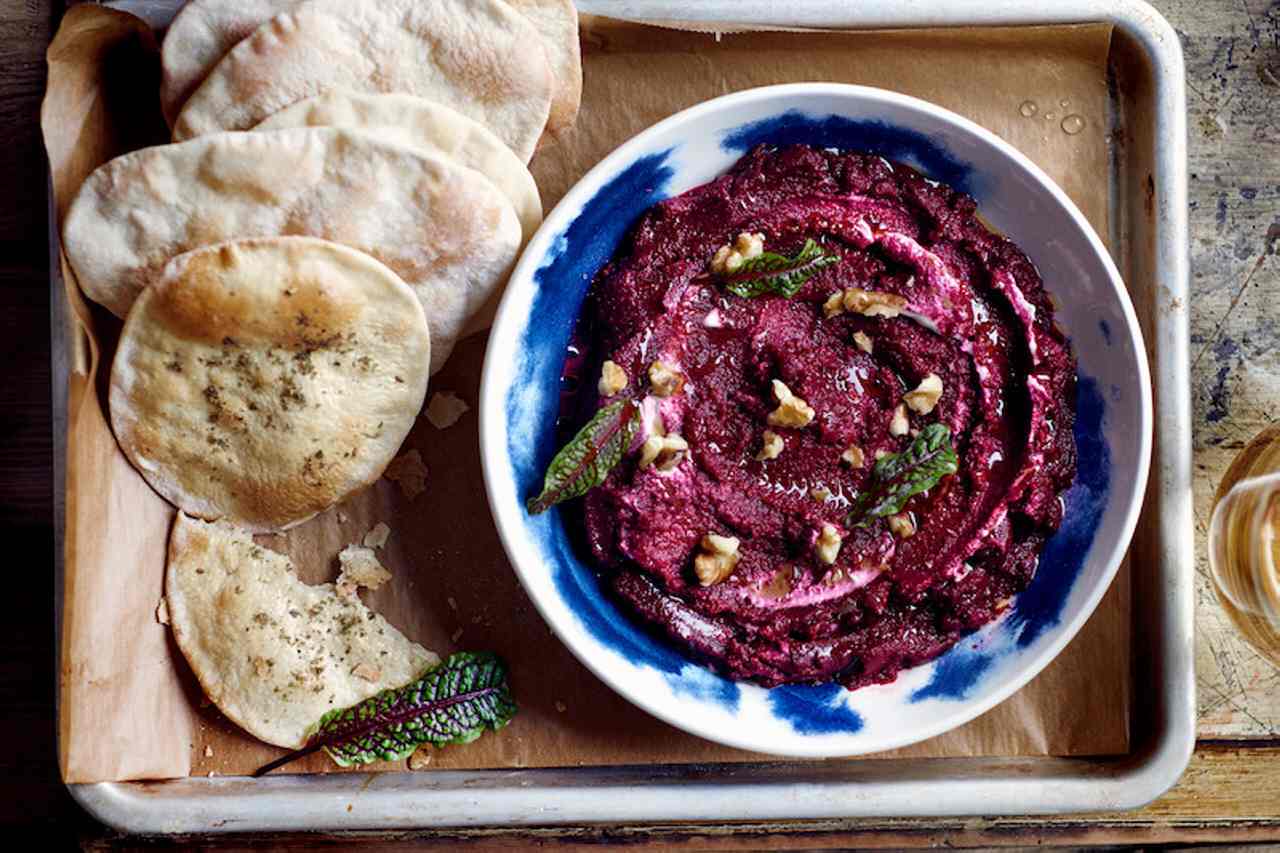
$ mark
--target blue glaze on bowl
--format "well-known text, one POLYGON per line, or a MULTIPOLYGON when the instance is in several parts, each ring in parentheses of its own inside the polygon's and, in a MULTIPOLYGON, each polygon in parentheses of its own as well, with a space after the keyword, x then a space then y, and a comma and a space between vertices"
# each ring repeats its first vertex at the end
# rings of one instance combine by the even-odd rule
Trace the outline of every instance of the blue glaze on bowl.
MULTIPOLYGON (((642 157, 605 182, 554 240, 535 276, 536 290, 506 400, 509 451, 519 498, 536 494, 556 448, 561 376, 566 353, 586 292, 597 271, 610 259, 640 214, 668 195, 680 149, 674 148, 642 157)), ((674 693, 736 713, 747 691, 760 691, 773 718, 801 735, 853 734, 864 728, 865 720, 856 709, 858 692, 850 694, 838 685, 788 685, 765 690, 727 680, 641 625, 615 603, 569 537, 560 508, 525 518, 528 532, 550 570, 557 593, 594 639, 622 658, 659 672, 674 693)), ((1066 521, 1045 548, 1036 577, 1003 621, 984 628, 923 668, 929 679, 904 699, 909 703, 970 697, 986 676, 996 677, 998 659, 1030 644, 1057 623, 1086 558, 1108 498, 1110 454, 1103 432, 1106 406, 1094 380, 1082 375, 1078 384, 1078 411, 1075 434, 1080 453, 1078 480, 1066 496, 1066 521)), ((744 151, 761 142, 784 144, 796 142, 869 151, 917 166, 928 176, 970 192, 975 190, 974 172, 932 139, 878 122, 809 115, 792 110, 768 119, 744 124, 724 133, 720 144, 726 151, 744 151)))
POLYGON ((1016 599, 1008 620, 1010 629, 1016 632, 1018 646, 1026 647, 1059 621, 1063 605, 1086 560, 1090 546, 1107 505, 1110 482, 1111 456, 1105 433, 1106 402, 1093 378, 1079 376, 1077 384, 1077 408, 1074 432, 1077 449, 1077 478, 1066 495, 1062 526, 1045 546, 1034 581, 1016 599))
POLYGON ((929 699, 963 699, 969 694, 978 681, 993 665, 999 652, 970 647, 963 639, 934 663, 931 677, 928 683, 912 692, 908 701, 913 703, 929 699))
POLYGON ((788 722, 794 731, 803 734, 857 733, 865 725, 860 715, 844 703, 849 692, 837 684, 818 685, 783 685, 768 690, 769 705, 775 717, 788 722))

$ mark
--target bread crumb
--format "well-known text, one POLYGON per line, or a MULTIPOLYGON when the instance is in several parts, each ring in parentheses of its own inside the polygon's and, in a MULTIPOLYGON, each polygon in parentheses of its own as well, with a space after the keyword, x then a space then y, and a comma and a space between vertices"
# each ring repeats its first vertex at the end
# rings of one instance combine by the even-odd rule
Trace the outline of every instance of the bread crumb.
POLYGON ((452 392, 438 392, 432 395, 425 412, 426 419, 438 429, 445 429, 455 424, 470 408, 468 404, 452 392))
POLYGON ((371 590, 375 590, 392 577, 391 573, 380 564, 372 548, 355 544, 346 546, 339 555, 339 561, 342 568, 337 581, 337 590, 339 594, 348 597, 354 596, 358 587, 364 587, 371 590))
POLYGON ((432 757, 431 748, 426 746, 421 746, 408 758, 408 766, 410 770, 421 770, 425 769, 430 765, 432 757))
POLYGON ((565 713, 567 710, 567 705, 562 701, 557 700, 555 703, 556 710, 560 713, 565 713))
POLYGON ((164 625, 170 625, 170 618, 166 598, 161 597, 157 605, 155 612, 155 618, 158 623, 164 625))
POLYGON ((428 471, 418 450, 414 449, 399 456, 391 462, 383 474, 385 478, 398 484, 407 500, 412 500, 426 490, 428 471))
POLYGON ((336 517, 339 523, 346 523, 349 519, 347 515, 341 510, 336 510, 336 517))
POLYGON ((381 670, 377 667, 366 662, 361 662, 352 669, 352 674, 357 677, 367 681, 374 682, 378 681, 382 676, 381 670))
POLYGON ((463 629, 459 627, 451 636, 451 641, 456 644, 461 637, 463 633, 463 629))
POLYGON ((367 547, 377 549, 383 548, 391 532, 391 528, 385 522, 378 522, 363 538, 363 544, 367 547))
POLYGON ((210 758, 214 756, 214 751, 210 745, 206 745, 204 749, 204 755, 206 758, 210 758))
POLYGON ((458 607, 456 600, 452 596, 448 596, 447 601, 449 606, 452 610, 457 611, 458 607))

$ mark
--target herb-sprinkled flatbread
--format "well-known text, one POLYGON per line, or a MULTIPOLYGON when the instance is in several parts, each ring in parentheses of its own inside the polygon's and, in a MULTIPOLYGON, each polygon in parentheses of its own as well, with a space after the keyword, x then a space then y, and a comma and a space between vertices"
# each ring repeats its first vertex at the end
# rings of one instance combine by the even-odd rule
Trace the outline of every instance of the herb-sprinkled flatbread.
POLYGON ((247 531, 225 522, 207 523, 179 513, 171 531, 165 590, 173 635, 208 697, 228 718, 264 742, 287 748, 302 747, 310 730, 328 710, 352 706, 384 689, 405 685, 439 662, 439 657, 410 640, 354 597, 338 597, 332 584, 308 585, 299 580, 288 557, 256 544, 247 531))
POLYGON ((123 318, 136 297, 172 257, 194 248, 241 238, 304 235, 332 240, 373 255, 400 275, 418 295, 432 329, 433 372, 443 364, 466 323, 504 283, 521 244, 521 228, 509 200, 485 176, 441 156, 354 129, 319 127, 208 136, 182 144, 151 147, 118 157, 93 172, 76 195, 64 225, 63 244, 79 284, 90 297, 123 318))
POLYGON ((310 238, 293 237, 242 241, 199 249, 174 258, 157 282, 139 296, 122 332, 111 375, 109 409, 116 436, 126 455, 157 492, 186 512, 207 519, 225 518, 256 531, 287 528, 303 521, 377 480, 412 427, 426 393, 430 352, 429 332, 421 307, 411 290, 389 269, 371 257, 339 245, 310 238))
POLYGON ((525 163, 500 139, 478 122, 444 105, 404 93, 370 94, 335 90, 294 104, 269 117, 253 129, 258 131, 297 127, 343 127, 364 129, 384 138, 442 155, 463 166, 476 170, 487 178, 509 198, 521 223, 524 239, 528 241, 543 219, 542 204, 537 186, 525 163))
POLYGON ((443 103, 483 123, 527 162, 547 122, 553 91, 552 75, 538 29, 502 0, 308 0, 266 22, 227 53, 187 101, 174 126, 174 139, 180 140, 223 130, 245 130, 294 102, 334 89, 374 92, 405 92, 443 103))

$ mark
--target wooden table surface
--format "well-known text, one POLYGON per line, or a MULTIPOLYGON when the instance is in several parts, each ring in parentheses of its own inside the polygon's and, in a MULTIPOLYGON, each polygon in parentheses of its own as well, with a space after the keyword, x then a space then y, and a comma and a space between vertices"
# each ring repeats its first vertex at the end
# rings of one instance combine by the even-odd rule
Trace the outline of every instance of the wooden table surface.
MULTIPOLYGON (((8 617, 0 620, 0 691, 7 744, 0 752, 0 822, 41 830, 52 850, 75 842, 114 847, 129 845, 80 812, 58 781, 54 744, 53 559, 46 172, 36 116, 45 78, 44 52, 63 5, 55 0, 0 0, 0 355, 8 373, 0 388, 0 527, 10 555, 8 617)), ((1213 490, 1233 455, 1280 410, 1280 86, 1280 0, 1154 0, 1182 36, 1189 76, 1192 265, 1192 338, 1197 535, 1201 550, 1213 490)), ((362 837, 388 849, 436 844, 452 847, 518 847, 558 840, 581 846, 649 841, 681 849, 821 848, 850 846, 1135 844, 1280 840, 1280 672, 1268 666, 1232 634, 1206 583, 1202 558, 1199 568, 1197 659, 1201 740, 1187 774, 1171 792, 1141 811, 1054 818, 830 821, 732 827, 676 826, 652 830, 624 827, 537 830, 516 835, 486 833, 362 837)), ((341 839, 255 838, 253 845, 332 846, 341 839)), ((246 845, 246 838, 218 842, 229 847, 246 845)))

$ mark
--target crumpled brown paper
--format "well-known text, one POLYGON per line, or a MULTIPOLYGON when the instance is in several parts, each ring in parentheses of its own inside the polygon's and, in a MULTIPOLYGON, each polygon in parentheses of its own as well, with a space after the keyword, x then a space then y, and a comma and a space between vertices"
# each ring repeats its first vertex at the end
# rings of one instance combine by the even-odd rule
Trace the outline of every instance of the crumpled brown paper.
MULTIPOLYGON (((1060 183, 1104 236, 1107 232, 1108 169, 1106 64, 1110 33, 1106 27, 875 33, 755 33, 717 37, 588 18, 583 23, 585 91, 578 127, 543 145, 532 166, 548 210, 584 172, 625 139, 668 114, 713 96, 764 84, 810 80, 858 82, 922 96, 972 118, 1017 145, 1060 183), (1055 120, 1069 112, 1085 118, 1085 131, 1068 136, 1055 120), (1018 111, 1025 100, 1039 105, 1033 118, 1018 111)), ((367 601, 406 633, 442 655, 461 649, 494 649, 508 661, 521 712, 509 727, 469 745, 422 753, 413 764, 430 768, 476 768, 738 761, 760 758, 684 734, 634 708, 589 674, 551 634, 525 597, 500 547, 483 494, 475 410, 444 431, 421 419, 404 446, 419 450, 429 469, 428 491, 411 500, 386 480, 297 529, 258 541, 292 555, 304 581, 321 582, 336 576, 336 553, 383 520, 393 531, 380 556, 396 577, 367 601)), ((119 321, 83 300, 69 279, 66 293, 82 332, 65 358, 70 372, 64 610, 60 668, 60 747, 63 777, 72 782, 247 773, 280 753, 227 723, 204 699, 155 612, 162 590, 164 551, 172 510, 149 489, 118 451, 106 419, 101 385, 119 329, 119 321)), ((98 6, 70 9, 49 52, 49 90, 42 117, 59 214, 92 168, 118 153, 165 140, 158 107, 155 42, 141 21, 98 6)), ((984 717, 939 738, 885 755, 976 756, 1112 754, 1127 751, 1130 690, 1128 583, 1125 570, 1085 630, 1038 679, 984 717)), ((481 335, 462 342, 430 390, 450 390, 475 405, 485 341, 481 335)), ((317 754, 291 768, 296 772, 332 772, 329 760, 317 754)))

